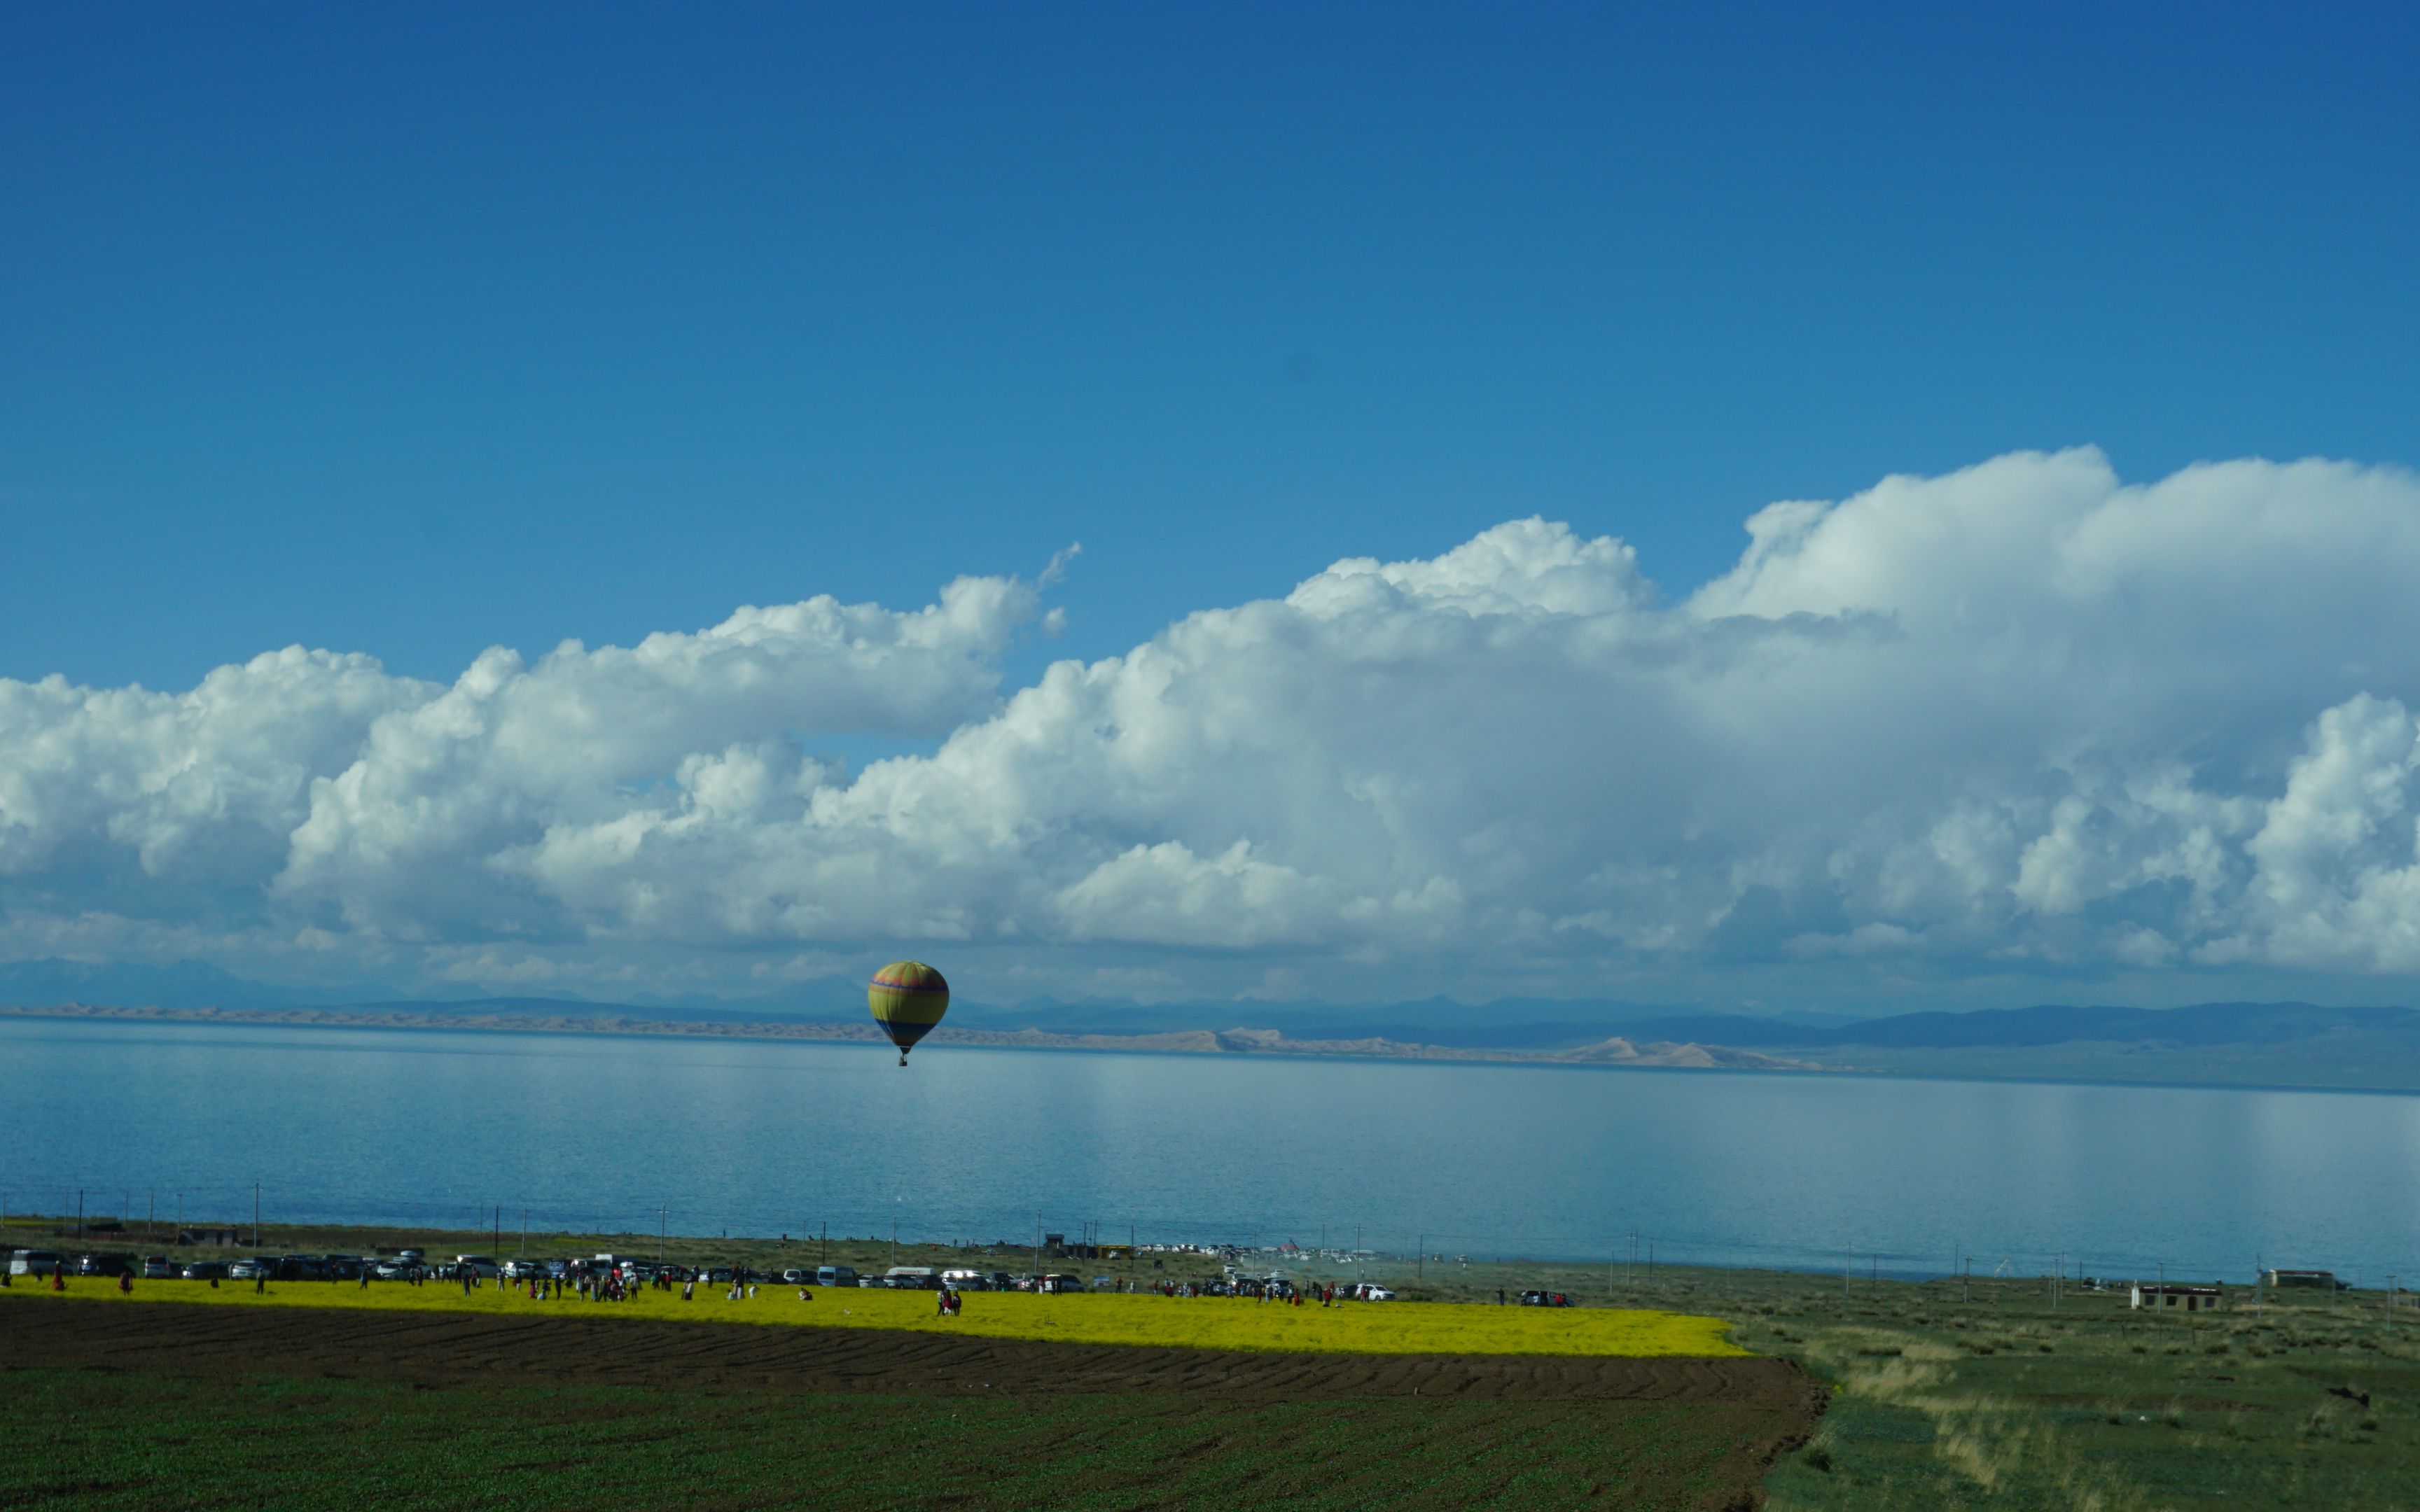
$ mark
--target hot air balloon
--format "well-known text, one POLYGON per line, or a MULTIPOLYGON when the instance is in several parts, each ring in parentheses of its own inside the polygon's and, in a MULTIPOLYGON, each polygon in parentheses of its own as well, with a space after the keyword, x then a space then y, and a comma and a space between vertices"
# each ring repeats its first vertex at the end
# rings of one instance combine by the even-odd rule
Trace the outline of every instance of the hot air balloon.
POLYGON ((870 1012, 900 1050, 900 1066, 907 1066, 908 1052, 945 1015, 949 1001, 949 986, 939 971, 920 962, 905 961, 887 964, 876 974, 867 991, 870 1012))

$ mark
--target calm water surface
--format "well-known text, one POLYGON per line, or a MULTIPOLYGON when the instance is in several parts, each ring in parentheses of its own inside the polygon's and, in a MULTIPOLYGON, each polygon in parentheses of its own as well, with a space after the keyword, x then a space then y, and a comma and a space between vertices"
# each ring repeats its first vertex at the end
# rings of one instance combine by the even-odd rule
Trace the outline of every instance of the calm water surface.
POLYGON ((2312 1092, 1957 1082, 1736 1073, 926 1048, 905 1072, 877 1045, 0 1020, 0 1183, 8 1210, 57 1211, 81 1190, 88 1211, 248 1219, 256 1180, 271 1219, 470 1226, 499 1206, 506 1227, 690 1232, 872 1234, 980 1241, 1098 1224, 1105 1238, 1359 1242, 1382 1250, 1596 1257, 1626 1253, 1634 1231, 1664 1259, 1838 1270, 1946 1273, 1963 1251, 1978 1270, 2037 1274, 2060 1252, 2089 1274, 2249 1277, 2256 1261, 2420 1278, 2420 1098, 2312 1092))

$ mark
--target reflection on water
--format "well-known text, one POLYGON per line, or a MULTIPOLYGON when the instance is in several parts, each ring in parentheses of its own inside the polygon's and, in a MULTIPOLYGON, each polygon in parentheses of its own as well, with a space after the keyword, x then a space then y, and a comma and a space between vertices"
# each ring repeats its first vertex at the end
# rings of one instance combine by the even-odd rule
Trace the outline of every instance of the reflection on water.
POLYGON ((1978 1083, 1745 1073, 928 1048, 904 1072, 880 1045, 0 1020, 0 1183, 11 1211, 56 1211, 81 1188, 89 1211, 182 1212, 191 1220, 249 1216, 255 1180, 273 1219, 471 1226, 499 1208, 504 1227, 590 1229, 876 1234, 985 1241, 1099 1226, 1104 1238, 1358 1242, 1379 1250, 1577 1257, 1625 1254, 1634 1232, 1667 1259, 1946 1273, 1962 1252, 1982 1271, 2039 1273, 2061 1252, 2089 1273, 2249 1276, 2256 1261, 2420 1275, 2420 1099, 2351 1094, 1978 1083))

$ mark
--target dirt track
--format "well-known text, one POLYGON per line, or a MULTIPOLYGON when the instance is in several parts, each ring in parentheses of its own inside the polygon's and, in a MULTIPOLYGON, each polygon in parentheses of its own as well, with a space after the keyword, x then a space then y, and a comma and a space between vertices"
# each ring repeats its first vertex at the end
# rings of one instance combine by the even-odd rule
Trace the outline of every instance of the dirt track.
POLYGON ((1524 1356, 1419 1356, 1239 1352, 1060 1344, 869 1330, 739 1326, 573 1318, 519 1319, 393 1312, 76 1302, 0 1307, 0 1365, 163 1370, 193 1374, 278 1373, 453 1383, 566 1381, 801 1392, 1159 1394, 1305 1399, 1424 1396, 1467 1399, 1650 1400, 1738 1404, 1802 1418, 1808 1429, 1824 1406, 1823 1389, 1789 1363, 1767 1359, 1621 1359, 1524 1356))

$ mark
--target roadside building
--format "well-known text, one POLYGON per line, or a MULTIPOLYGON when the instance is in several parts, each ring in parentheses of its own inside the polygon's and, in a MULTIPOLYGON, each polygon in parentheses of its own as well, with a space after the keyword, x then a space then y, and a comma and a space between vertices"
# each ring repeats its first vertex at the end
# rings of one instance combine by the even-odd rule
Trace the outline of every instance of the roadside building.
POLYGON ((2137 1283, 2131 1288, 2130 1308, 2178 1309, 2189 1312, 2221 1311, 2224 1302, 2223 1288, 2216 1285, 2157 1284, 2149 1285, 2137 1283))
POLYGON ((229 1227, 188 1227, 180 1230, 176 1240, 178 1245, 192 1246, 238 1247, 242 1246, 244 1230, 229 1227))
POLYGON ((2273 1288, 2311 1288, 2332 1290, 2346 1289, 2331 1272, 2323 1270, 2301 1270, 2271 1269, 2265 1273, 2266 1284, 2273 1288))

